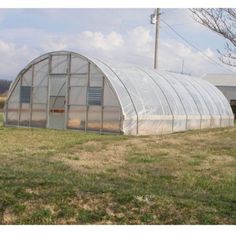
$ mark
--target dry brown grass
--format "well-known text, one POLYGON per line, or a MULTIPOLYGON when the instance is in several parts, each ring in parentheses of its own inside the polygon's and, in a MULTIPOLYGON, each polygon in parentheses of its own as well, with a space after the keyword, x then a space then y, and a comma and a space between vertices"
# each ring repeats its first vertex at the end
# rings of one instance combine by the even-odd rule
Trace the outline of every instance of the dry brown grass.
POLYGON ((0 140, 1 144, 0 161, 0 223, 5 224, 235 224, 235 205, 236 139, 236 128, 231 128, 196 131, 159 136, 121 136, 88 134, 76 132, 33 129, 4 128, 0 126, 0 140))

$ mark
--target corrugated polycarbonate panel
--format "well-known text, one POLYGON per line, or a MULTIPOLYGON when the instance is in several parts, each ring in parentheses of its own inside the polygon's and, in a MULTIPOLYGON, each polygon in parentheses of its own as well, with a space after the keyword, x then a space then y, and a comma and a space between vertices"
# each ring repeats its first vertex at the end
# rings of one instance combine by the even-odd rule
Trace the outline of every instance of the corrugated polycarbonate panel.
POLYGON ((9 95, 8 102, 19 102, 20 98, 20 86, 21 88, 20 84, 20 80, 16 85, 15 87, 14 85, 11 91, 9 91, 9 95))
POLYGON ((119 107, 105 107, 103 110, 103 131, 112 132, 118 132, 120 131, 120 127, 121 111, 119 107))
POLYGON ((49 63, 49 60, 47 59, 44 60, 39 62, 35 64, 34 65, 34 76, 33 83, 35 87, 39 86, 47 86, 48 80, 49 63))
POLYGON ((47 105, 45 104, 33 104, 32 109, 32 115, 31 126, 35 127, 39 127, 44 128, 46 127, 46 119, 47 109, 47 105))
POLYGON ((67 55, 53 55, 52 58, 51 73, 56 74, 63 74, 67 73, 68 62, 68 58, 67 55))
POLYGON ((87 91, 87 87, 72 87, 70 88, 70 92, 69 103, 72 105, 87 105, 86 95, 87 91))
POLYGON ((8 102, 7 118, 7 119, 6 123, 10 125, 18 125, 19 111, 19 103, 17 102, 8 102))
POLYGON ((30 104, 23 104, 21 105, 20 116, 20 125, 25 126, 29 126, 30 118, 30 104))
POLYGON ((71 73, 78 74, 83 74, 88 73, 88 62, 85 58, 81 58, 79 55, 75 55, 73 54, 71 58, 71 73))
POLYGON ((70 86, 87 86, 88 82, 88 74, 84 74, 82 75, 71 75, 70 80, 70 86))
POLYGON ((117 99, 115 94, 112 89, 110 85, 109 85, 107 80, 105 80, 104 85, 104 93, 103 97, 104 95, 103 104, 105 106, 113 106, 120 107, 119 102, 117 99))
POLYGON ((46 104, 47 102, 47 87, 33 87, 33 103, 37 103, 46 104))
POLYGON ((99 131, 101 128, 101 108, 97 106, 89 106, 88 113, 88 119, 87 128, 90 130, 99 131))
POLYGON ((74 129, 78 129, 85 130, 86 122, 86 113, 87 107, 85 106, 77 106, 71 105, 69 110, 68 123, 68 128, 74 129))
POLYGON ((25 86, 31 86, 32 84, 32 66, 23 74, 22 79, 22 85, 25 86))

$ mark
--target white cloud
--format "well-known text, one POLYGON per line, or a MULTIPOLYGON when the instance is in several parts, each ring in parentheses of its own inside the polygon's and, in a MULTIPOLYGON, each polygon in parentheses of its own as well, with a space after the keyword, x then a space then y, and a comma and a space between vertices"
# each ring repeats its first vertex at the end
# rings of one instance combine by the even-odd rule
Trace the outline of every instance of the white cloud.
POLYGON ((99 49, 107 51, 111 51, 120 48, 124 43, 123 36, 118 33, 114 32, 114 31, 106 35, 100 32, 94 32, 94 33, 90 31, 85 31, 81 33, 80 33, 77 39, 77 44, 83 46, 83 49, 99 49))
MULTIPOLYGON (((13 36, 21 40, 25 37, 25 43, 19 45, 0 38, 0 75, 15 75, 27 64, 34 58, 45 52, 60 50, 69 50, 76 51, 83 54, 99 58, 106 58, 123 63, 127 63, 136 64, 148 67, 153 67, 154 41, 154 37, 152 32, 147 28, 139 26, 132 29, 123 35, 115 31, 110 32, 106 34, 101 32, 84 31, 77 34, 54 34, 35 29, 23 29, 21 32, 20 29, 8 31, 8 35, 13 36)), ((160 40, 159 53, 159 61, 160 69, 176 71, 181 71, 182 62, 184 59, 184 71, 196 75, 200 75, 211 72, 228 72, 210 62, 199 53, 176 40, 169 39, 167 40, 160 40)), ((209 47, 203 52, 210 58, 217 60, 217 56, 209 47)))
POLYGON ((41 49, 44 51, 51 51, 64 50, 68 48, 67 39, 65 38, 60 37, 53 35, 46 35, 40 44, 41 49))
POLYGON ((26 64, 36 57, 37 53, 35 50, 33 50, 26 46, 18 46, 13 43, 9 43, 2 40, 0 40, 0 73, 3 75, 11 76, 14 78, 16 74, 17 73, 26 66, 26 64))

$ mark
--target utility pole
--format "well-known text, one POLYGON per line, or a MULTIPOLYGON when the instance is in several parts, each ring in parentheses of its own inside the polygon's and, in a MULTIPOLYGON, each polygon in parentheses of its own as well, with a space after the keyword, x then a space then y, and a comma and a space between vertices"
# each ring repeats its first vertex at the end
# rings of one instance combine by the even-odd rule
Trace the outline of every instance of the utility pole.
POLYGON ((159 49, 158 51, 159 41, 159 33, 160 17, 160 8, 159 8, 155 9, 155 10, 153 14, 151 14, 151 24, 155 24, 156 25, 155 38, 155 44, 154 61, 154 69, 157 69, 158 67, 158 53, 159 49))
POLYGON ((182 59, 182 70, 181 74, 185 73, 184 72, 184 59, 182 59))

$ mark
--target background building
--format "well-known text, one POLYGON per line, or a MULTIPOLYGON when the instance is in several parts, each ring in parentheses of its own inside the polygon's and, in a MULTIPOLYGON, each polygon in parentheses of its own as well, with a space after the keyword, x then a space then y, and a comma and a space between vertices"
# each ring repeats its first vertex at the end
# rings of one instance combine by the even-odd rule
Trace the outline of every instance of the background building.
POLYGON ((236 119, 236 74, 208 74, 204 76, 203 79, 206 80, 216 86, 225 96, 228 100, 230 104, 234 114, 234 115, 236 119))

